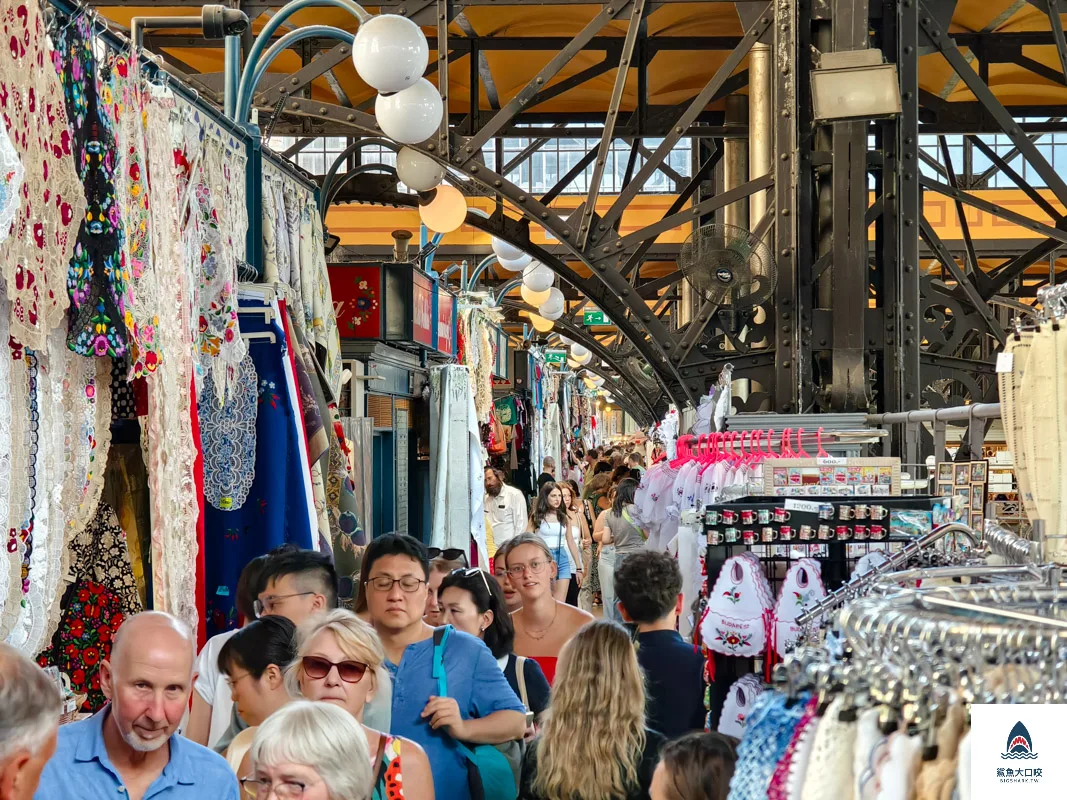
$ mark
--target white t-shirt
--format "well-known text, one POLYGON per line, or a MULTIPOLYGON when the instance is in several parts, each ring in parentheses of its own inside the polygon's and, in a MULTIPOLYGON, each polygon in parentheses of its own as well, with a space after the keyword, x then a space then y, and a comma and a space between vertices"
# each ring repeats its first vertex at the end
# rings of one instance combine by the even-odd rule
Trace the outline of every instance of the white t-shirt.
POLYGON ((504 485, 498 497, 485 496, 485 510, 493 529, 494 542, 498 548, 510 539, 524 531, 528 520, 526 499, 520 490, 512 486, 504 485))
POLYGON ((237 632, 234 630, 219 634, 208 640, 197 658, 196 667, 197 676, 193 687, 205 702, 212 707, 212 712, 208 743, 208 748, 213 748, 230 726, 233 706, 230 689, 225 676, 218 670, 218 656, 225 643, 237 632))

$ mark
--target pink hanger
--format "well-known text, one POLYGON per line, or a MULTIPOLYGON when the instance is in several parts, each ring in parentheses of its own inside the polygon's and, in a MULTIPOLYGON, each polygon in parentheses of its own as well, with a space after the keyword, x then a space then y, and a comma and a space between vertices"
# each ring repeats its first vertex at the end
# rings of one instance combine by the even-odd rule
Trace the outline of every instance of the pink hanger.
POLYGON ((817 456, 819 458, 829 458, 829 454, 824 450, 822 443, 822 438, 821 438, 824 428, 820 427, 817 432, 816 436, 817 440, 818 451, 817 456))
POLYGON ((767 437, 766 442, 766 448, 763 453, 765 458, 778 458, 777 454, 772 450, 772 440, 774 432, 773 429, 769 429, 766 433, 767 437))
POLYGON ((786 428, 783 433, 780 444, 780 451, 783 458, 794 458, 797 456, 792 449, 790 438, 792 432, 792 428, 786 428))
POLYGON ((812 457, 803 449, 802 438, 804 429, 800 428, 797 432, 797 453, 799 457, 809 459, 812 457))

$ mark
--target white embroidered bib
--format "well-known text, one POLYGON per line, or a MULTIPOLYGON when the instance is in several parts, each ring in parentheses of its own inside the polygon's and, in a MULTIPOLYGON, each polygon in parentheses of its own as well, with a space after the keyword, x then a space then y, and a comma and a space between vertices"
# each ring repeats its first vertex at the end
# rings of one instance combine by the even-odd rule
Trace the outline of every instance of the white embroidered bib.
POLYGON ((774 612, 774 646, 779 655, 784 657, 795 645, 803 629, 795 623, 796 618, 808 607, 815 604, 826 596, 826 591, 821 579, 821 567, 817 560, 804 558, 794 563, 787 572, 774 612))
POLYGON ((751 657, 762 653, 766 648, 768 631, 773 605, 771 591, 758 559, 748 551, 725 561, 710 595, 706 612, 701 624, 702 639, 710 650, 728 655, 751 657))
POLYGON ((749 674, 738 679, 730 688, 724 703, 718 726, 718 733, 731 736, 739 739, 743 737, 746 719, 763 689, 762 684, 758 676, 754 674, 749 674))

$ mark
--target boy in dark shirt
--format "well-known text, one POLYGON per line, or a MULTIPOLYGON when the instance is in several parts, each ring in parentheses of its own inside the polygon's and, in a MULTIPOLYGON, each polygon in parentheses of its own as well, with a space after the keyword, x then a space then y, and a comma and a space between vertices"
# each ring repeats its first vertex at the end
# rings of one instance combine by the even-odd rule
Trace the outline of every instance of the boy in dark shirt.
POLYGON ((647 726, 672 740, 688 732, 704 730, 704 704, 703 659, 691 644, 686 643, 676 631, 677 619, 682 610, 682 576, 674 558, 663 553, 644 551, 626 557, 615 571, 615 589, 618 609, 623 619, 637 628, 638 660, 647 677, 647 726))

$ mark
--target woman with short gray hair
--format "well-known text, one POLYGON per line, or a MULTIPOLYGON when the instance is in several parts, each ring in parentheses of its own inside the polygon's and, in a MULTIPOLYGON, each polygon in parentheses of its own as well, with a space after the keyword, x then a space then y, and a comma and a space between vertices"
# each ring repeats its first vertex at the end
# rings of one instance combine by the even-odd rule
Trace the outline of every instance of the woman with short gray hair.
POLYGON ((252 776, 240 780, 245 794, 254 800, 266 800, 270 795, 281 800, 371 800, 374 778, 367 758, 354 758, 353 754, 366 749, 366 739, 357 721, 341 708, 327 703, 298 701, 289 704, 273 714, 258 728, 250 753, 253 765, 252 776))

